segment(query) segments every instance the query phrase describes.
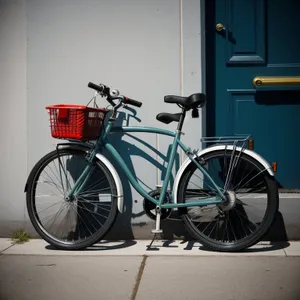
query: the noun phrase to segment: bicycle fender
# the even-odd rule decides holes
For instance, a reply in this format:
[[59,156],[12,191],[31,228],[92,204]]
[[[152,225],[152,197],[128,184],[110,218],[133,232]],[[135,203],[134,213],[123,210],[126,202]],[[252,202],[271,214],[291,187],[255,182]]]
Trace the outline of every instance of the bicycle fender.
[[[123,186],[119,176],[115,168],[114,167],[106,157],[99,153],[96,156],[98,160],[102,162],[108,169],[110,171],[113,178],[115,182],[117,190],[117,196],[116,194],[117,200],[117,206],[120,213],[122,213],[123,212],[124,204]],[[76,148],[86,151],[92,147],[91,145],[79,142],[72,142],[68,143],[64,143],[60,144],[61,147],[65,147]],[[25,185],[25,188],[24,193],[25,191],[26,193],[28,184],[29,176]]]
[[[261,156],[257,153],[251,150],[247,149],[242,149],[241,147],[237,147],[236,146],[235,151],[243,152],[251,157],[255,160],[259,162],[263,167],[265,167],[268,172],[271,176],[274,176],[274,172],[273,172],[270,164]],[[191,161],[188,157],[183,163],[177,173],[174,181],[173,190],[173,199],[174,203],[177,203],[177,200],[178,188],[183,174],[186,169],[191,162]],[[196,155],[192,156],[195,158],[203,155],[207,153],[225,149],[229,150],[233,150],[233,145],[215,145],[217,146],[212,146],[202,150],[199,150]]]
[[119,176],[115,168],[114,167],[106,157],[99,153],[96,156],[109,170],[111,173],[116,184],[117,192],[117,203],[119,212],[122,213],[123,211],[124,205],[123,201],[124,203],[123,187]]

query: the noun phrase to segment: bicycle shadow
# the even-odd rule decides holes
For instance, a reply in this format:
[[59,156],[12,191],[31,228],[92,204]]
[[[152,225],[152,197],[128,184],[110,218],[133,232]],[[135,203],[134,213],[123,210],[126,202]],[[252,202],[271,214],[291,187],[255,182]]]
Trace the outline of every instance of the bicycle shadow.
[[[249,248],[245,249],[241,251],[236,251],[233,253],[253,253],[260,252],[258,253],[265,252],[270,252],[274,251],[281,250],[290,246],[290,242],[276,242],[272,241],[267,243],[261,242],[260,242],[253,246]],[[191,250],[195,247],[202,251],[209,252],[218,252],[211,250],[211,249],[199,244],[198,242],[194,241],[186,241],[186,247],[182,250]]]
[[[168,160],[169,160],[171,152],[171,143],[169,146],[165,154],[160,151],[154,146],[132,133],[117,132],[110,135],[109,139],[111,143],[118,151],[130,171],[136,180],[144,187],[147,192],[149,192],[157,188],[154,186],[148,186],[138,175],[136,171],[137,166],[133,162],[133,157],[140,157],[147,161],[152,167],[157,168],[161,173],[160,178],[163,182],[166,173]],[[134,200],[133,198],[131,186],[127,178],[123,173],[123,172],[114,161],[114,159],[107,151],[103,151],[103,154],[109,159],[116,169],[119,175],[123,185],[124,195],[124,206],[125,210],[122,214],[118,214],[118,218],[115,224],[105,238],[114,240],[117,239],[131,239],[135,238],[132,228],[134,220],[143,216],[147,213],[142,209],[139,213],[133,213],[133,202],[137,203],[143,201],[142,196],[139,196],[140,201]],[[127,114],[124,112],[119,112],[115,125],[117,127],[125,126],[130,126],[130,117],[140,121],[136,116],[136,110],[131,108],[127,109],[134,114]],[[123,139],[127,137],[145,147],[151,154],[151,155],[143,150],[138,146]],[[179,154],[177,153],[175,160],[175,169],[179,169]],[[173,173],[170,177],[170,187],[173,188],[174,178]],[[144,223],[140,223],[139,226],[147,226]],[[158,157],[160,161],[159,161],[154,157]],[[149,222],[153,221],[149,217]]]
[[[101,194],[100,190],[105,190],[109,185],[108,181],[103,175],[101,170],[96,169],[87,181],[83,191],[84,199],[78,199],[77,208],[69,212],[67,217],[71,226],[67,228],[63,234],[68,240],[81,237],[88,236],[99,227],[99,223],[103,224],[106,220],[102,218],[103,211],[101,211],[100,203],[96,208],[94,203],[99,203],[99,197]],[[146,190],[152,190],[156,188],[148,186],[137,176],[132,158],[135,156],[141,157],[149,163],[155,168],[160,169],[163,177],[167,169],[163,163],[169,160],[170,151],[165,155],[144,140],[129,134],[133,140],[141,144],[153,153],[153,156],[147,153],[132,143],[124,140],[124,136],[128,134],[120,132],[109,136],[109,140],[117,150],[134,177],[138,181],[143,185]],[[132,228],[132,220],[145,214],[144,210],[137,214],[133,214],[133,198],[131,185],[119,166],[107,151],[103,149],[103,154],[112,164],[116,169],[122,182],[124,195],[124,212],[119,214],[109,232],[104,236],[102,240],[134,240],[135,237]],[[82,173],[86,165],[84,159],[79,159],[79,157],[73,156],[66,161],[66,169],[75,182]],[[132,117],[140,121],[139,119],[135,117],[136,111],[130,110],[133,114],[126,114],[120,111],[114,126],[122,126],[125,120],[127,127]],[[116,247],[127,247],[134,244],[126,242]],[[103,249],[103,245],[99,248],[99,243],[97,243],[97,247],[93,249]],[[153,158],[155,155],[159,157],[161,162]],[[95,209],[102,213],[94,213]],[[108,114],[105,123],[111,115]],[[177,167],[179,162],[179,157],[177,157]],[[174,179],[171,175],[171,182],[173,183]],[[110,205],[109,201],[105,204]],[[110,249],[110,246],[104,249]],[[51,247],[46,248],[51,249]]]
[[[111,240],[107,241],[106,240],[102,240],[91,246],[84,249],[79,250],[81,251],[100,251],[115,250],[122,249],[136,245],[137,242],[133,240],[116,240],[116,239],[112,241]],[[50,250],[57,250],[56,248],[50,245],[46,245],[45,249]]]
[[[161,180],[163,180],[166,172],[166,163],[169,159],[171,151],[171,144],[166,154],[162,153],[149,143],[143,139],[135,136],[129,133],[118,132],[109,136],[109,140],[117,150],[134,177],[148,191],[155,190],[154,186],[147,186],[137,175],[132,157],[141,157],[145,160],[152,166],[161,171]],[[101,240],[132,240],[135,238],[133,230],[133,220],[146,214],[142,209],[139,213],[133,214],[133,198],[131,185],[122,170],[107,151],[103,149],[103,154],[112,164],[116,169],[122,182],[124,195],[124,212],[118,215],[115,222],[109,231]],[[98,202],[100,194],[93,192],[86,195],[82,201],[79,199],[76,211],[74,210],[69,214],[73,214],[73,223],[64,234],[69,239],[87,236],[98,227],[99,223],[106,221],[99,214],[97,215],[92,212],[95,208],[95,202]],[[66,168],[75,182],[85,168],[85,160],[80,160],[76,157],[72,157],[66,161]],[[101,171],[96,172],[90,177],[86,183],[86,193],[90,188],[99,191],[109,186],[108,180],[102,180],[104,174],[99,174]],[[127,127],[130,122],[130,117],[140,121],[136,116],[136,110],[130,109],[133,114],[127,114],[123,112],[119,112],[114,126],[121,127],[126,122]],[[148,154],[139,147],[134,144],[124,140],[125,136],[129,137],[134,141],[144,146],[151,154]],[[179,155],[177,154],[175,161],[175,168],[179,169]],[[174,178],[171,173],[170,183],[171,187],[173,186]],[[132,245],[131,243],[124,243],[123,248]],[[111,115],[108,113],[105,123]],[[155,158],[159,157],[159,161]],[[108,206],[111,203],[107,202]],[[101,183],[99,183],[101,177]]]

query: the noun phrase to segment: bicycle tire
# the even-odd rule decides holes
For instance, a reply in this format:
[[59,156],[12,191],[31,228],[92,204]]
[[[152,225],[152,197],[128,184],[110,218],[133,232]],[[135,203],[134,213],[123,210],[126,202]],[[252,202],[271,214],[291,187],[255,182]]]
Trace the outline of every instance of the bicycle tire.
[[[107,220],[102,227],[97,230],[89,237],[77,242],[73,241],[66,241],[60,240],[48,232],[43,226],[40,219],[37,217],[36,198],[36,194],[37,182],[41,174],[46,167],[58,157],[58,152],[60,157],[67,155],[83,157],[86,153],[85,151],[77,148],[65,148],[58,151],[54,150],[46,155],[38,161],[32,170],[28,178],[26,197],[26,204],[29,217],[32,224],[38,234],[46,241],[56,249],[65,250],[78,250],[86,248],[101,240],[107,233],[113,225],[116,219],[118,213],[116,191],[116,184],[111,173],[105,165],[99,160],[95,159],[96,170],[100,170],[106,177],[112,192],[111,203],[111,208]],[[89,204],[89,203],[84,202],[85,207],[77,205],[77,215],[79,210],[85,213]],[[83,219],[83,215],[80,220]],[[77,223],[76,227],[78,227]]]
[[[255,233],[236,242],[226,243],[211,239],[205,235],[194,225],[185,208],[180,208],[179,210],[186,229],[192,237],[203,245],[214,251],[225,252],[229,252],[242,251],[258,243],[267,232],[271,226],[275,218],[275,215],[278,210],[279,203],[278,188],[275,178],[266,171],[262,171],[262,176],[263,176],[267,186],[267,209],[262,222]],[[190,177],[192,172],[197,169],[197,167],[192,161],[185,170],[180,180],[178,194],[178,203],[185,203],[185,187],[187,186],[187,182]],[[224,156],[224,150],[217,150],[205,154],[199,157],[199,160],[206,161],[214,157]],[[252,157],[242,152],[240,158],[241,158],[257,167],[260,170],[266,169],[258,161],[253,159]],[[232,152],[227,150],[227,154],[232,154]]]

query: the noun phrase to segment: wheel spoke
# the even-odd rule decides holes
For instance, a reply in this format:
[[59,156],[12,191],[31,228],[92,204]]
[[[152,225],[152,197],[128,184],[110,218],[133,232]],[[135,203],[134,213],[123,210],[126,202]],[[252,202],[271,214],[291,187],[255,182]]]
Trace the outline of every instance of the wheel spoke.
[[[75,211],[77,215],[84,224],[85,226],[86,224],[83,218],[78,212],[77,209],[76,211],[73,205],[71,206],[74,211]],[[88,227],[87,225],[86,227],[89,231],[92,236],[92,233]],[[90,223],[94,228],[96,232],[97,230],[91,222]],[[81,208],[80,206],[76,205],[77,207]],[[90,221],[89,218],[88,221]]]

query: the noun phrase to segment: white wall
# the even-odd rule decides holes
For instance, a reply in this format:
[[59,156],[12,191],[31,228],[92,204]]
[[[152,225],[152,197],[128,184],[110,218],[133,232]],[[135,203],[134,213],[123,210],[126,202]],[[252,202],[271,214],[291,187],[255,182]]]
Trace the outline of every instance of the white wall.
[[[201,55],[200,6],[200,0],[154,0],[150,1],[144,0],[48,0],[6,1],[0,0],[1,6],[0,48],[2,105],[6,108],[1,110],[1,137],[4,142],[1,149],[1,181],[0,216],[2,221],[23,221],[25,205],[23,190],[26,176],[39,158],[52,149],[56,141],[50,137],[46,105],[56,103],[87,103],[94,93],[87,86],[88,81],[101,82],[118,89],[124,94],[144,102],[142,108],[136,110],[143,124],[174,129],[176,124],[165,125],[156,121],[155,116],[160,112],[178,112],[178,106],[163,103],[163,97],[167,94],[188,95],[202,90],[203,72],[201,65]],[[139,178],[146,182],[153,188],[160,182],[160,174],[153,165],[141,157],[135,155],[131,158]],[[184,127],[185,136],[182,140],[195,148],[200,148],[201,119],[192,119],[189,114]],[[144,215],[137,217],[142,209],[142,198],[135,191],[131,190],[133,199],[126,199],[127,214],[133,214],[132,223],[145,223],[150,220]],[[147,134],[136,136],[165,153],[171,139]],[[130,138],[124,138],[125,141],[140,148],[156,160],[156,154]],[[12,114],[18,121],[7,126]],[[131,118],[131,125],[141,124]],[[122,222],[130,222],[127,217]],[[25,72],[27,66],[27,77]]]
[[0,101],[1,105],[0,112],[0,135],[1,139],[0,156],[0,234],[7,234],[17,227],[21,227],[24,219],[24,189],[27,173],[27,127],[26,123],[27,117],[26,94],[26,2],[22,0],[0,0]]

